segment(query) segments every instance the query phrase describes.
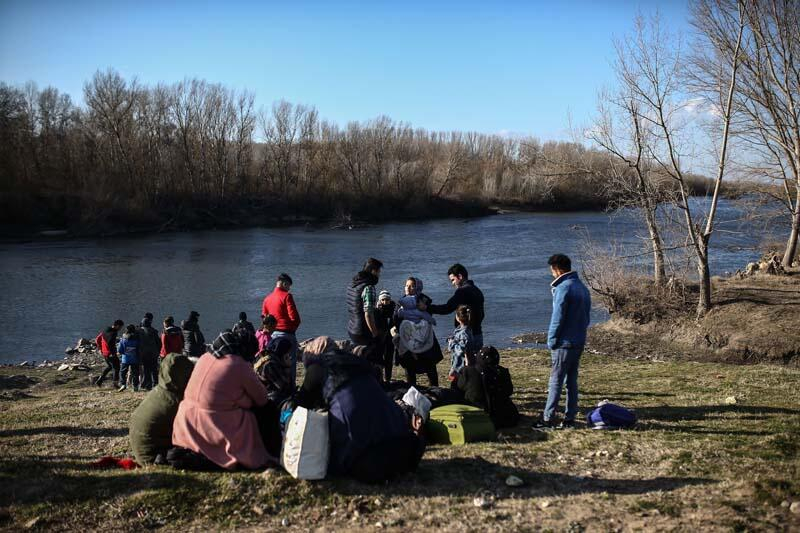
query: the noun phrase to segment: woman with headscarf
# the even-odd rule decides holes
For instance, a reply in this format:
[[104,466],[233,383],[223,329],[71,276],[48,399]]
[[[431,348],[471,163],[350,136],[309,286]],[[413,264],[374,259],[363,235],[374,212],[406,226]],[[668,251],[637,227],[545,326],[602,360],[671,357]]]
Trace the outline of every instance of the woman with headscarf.
[[[421,279],[414,277],[409,277],[406,281],[404,288],[404,297],[399,300],[399,305],[394,320],[397,333],[394,337],[395,347],[395,362],[404,368],[406,376],[406,382],[410,385],[416,385],[417,374],[427,374],[429,386],[438,386],[438,373],[436,365],[444,358],[433,328],[435,321],[427,312],[427,307],[431,301],[429,297],[422,292],[423,284]],[[404,337],[413,336],[419,333],[424,333],[426,338],[422,348],[418,350],[411,350],[407,343],[401,341],[401,333]],[[416,323],[414,328],[401,324],[404,320]],[[403,327],[407,329],[400,332]],[[419,324],[423,321],[427,324]]]
[[266,447],[259,418],[268,402],[267,390],[259,379],[250,362],[242,356],[242,338],[228,330],[220,334],[210,347],[210,351],[200,357],[190,378],[176,416],[173,429],[173,444],[201,455],[219,467],[229,470],[238,468],[255,469],[276,461]]
[[455,382],[456,388],[463,393],[466,403],[482,408],[488,413],[497,428],[517,426],[519,418],[519,413],[511,398],[513,391],[513,385],[508,369],[499,365],[500,359],[499,353],[493,346],[484,346],[474,357],[468,354],[464,366],[459,372]]
[[416,469],[425,450],[425,443],[420,434],[423,422],[420,416],[406,413],[386,395],[379,383],[372,366],[366,359],[334,349],[318,356],[307,356],[304,360],[306,371],[303,383],[296,397],[297,404],[307,408],[326,408],[329,414],[330,448],[329,474],[352,477],[366,483],[381,483]]

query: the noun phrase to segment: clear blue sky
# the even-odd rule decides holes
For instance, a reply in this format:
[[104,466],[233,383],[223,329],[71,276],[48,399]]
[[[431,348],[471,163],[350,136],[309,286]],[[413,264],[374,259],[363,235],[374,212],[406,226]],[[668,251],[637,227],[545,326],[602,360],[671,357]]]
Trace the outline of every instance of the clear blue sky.
[[610,81],[610,62],[613,56],[612,37],[620,37],[630,30],[637,9],[648,12],[658,9],[671,29],[686,30],[688,11],[685,0],[652,2],[631,0],[606,1],[426,2],[303,2],[200,2],[0,0],[0,81],[16,85],[32,79],[42,87],[51,84],[81,102],[82,85],[98,69],[115,68],[126,77],[136,76],[144,83],[173,82],[190,76],[254,91],[259,105],[268,106],[278,98],[316,106],[322,117],[341,123],[384,115],[429,129],[532,134],[544,139],[564,138],[568,112],[580,124],[594,108],[597,89]]

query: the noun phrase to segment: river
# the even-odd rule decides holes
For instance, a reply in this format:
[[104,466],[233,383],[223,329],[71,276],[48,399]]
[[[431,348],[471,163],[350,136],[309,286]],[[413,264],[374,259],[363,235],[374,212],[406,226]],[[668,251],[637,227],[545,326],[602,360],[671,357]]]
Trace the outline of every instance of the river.
[[[192,310],[199,311],[201,328],[210,342],[219,331],[235,324],[239,311],[246,311],[253,322],[258,323],[262,298],[272,289],[277,273],[288,272],[294,280],[293,292],[302,318],[299,339],[325,334],[338,338],[346,337],[345,291],[350,279],[369,255],[381,259],[385,266],[378,288],[388,288],[396,299],[401,293],[404,281],[410,274],[423,279],[426,293],[441,304],[453,293],[445,272],[454,261],[464,264],[486,298],[485,342],[501,347],[510,345],[512,336],[525,332],[546,330],[550,314],[550,276],[546,261],[550,254],[564,252],[580,263],[586,235],[599,244],[613,242],[634,253],[641,249],[641,227],[634,212],[512,213],[467,220],[457,219],[379,225],[349,230],[300,227],[205,231],[144,236],[54,241],[0,245],[0,292],[3,302],[0,308],[0,363],[60,358],[79,337],[91,338],[117,318],[137,325],[146,311],[154,313],[158,327],[162,317],[172,314],[178,323]],[[727,222],[712,241],[712,273],[736,270],[759,255],[756,247],[769,237],[763,227]],[[734,203],[722,201],[719,220],[738,220],[742,215]],[[441,341],[452,331],[452,317],[438,317],[437,334]],[[606,318],[602,309],[594,310],[594,321]],[[777,238],[785,236],[784,228],[777,227]]]

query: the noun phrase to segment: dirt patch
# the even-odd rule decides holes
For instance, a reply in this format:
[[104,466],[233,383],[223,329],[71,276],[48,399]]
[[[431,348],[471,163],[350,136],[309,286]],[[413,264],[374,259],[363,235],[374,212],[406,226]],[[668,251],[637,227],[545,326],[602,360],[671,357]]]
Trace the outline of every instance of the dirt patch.
[[587,347],[612,355],[631,358],[668,359],[723,362],[739,364],[766,363],[800,366],[800,273],[796,268],[786,275],[778,276],[760,274],[742,279],[714,279],[712,300],[715,307],[699,321],[690,307],[684,313],[673,313],[643,322],[622,314],[613,315],[611,320],[591,328]]

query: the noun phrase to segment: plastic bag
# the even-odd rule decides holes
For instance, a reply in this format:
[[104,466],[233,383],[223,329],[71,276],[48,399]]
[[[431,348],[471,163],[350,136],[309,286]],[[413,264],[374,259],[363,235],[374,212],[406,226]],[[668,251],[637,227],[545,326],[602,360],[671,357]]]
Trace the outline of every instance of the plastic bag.
[[413,407],[420,416],[426,421],[429,419],[429,416],[432,405],[431,401],[417,390],[413,385],[405,394],[402,399],[403,402]]
[[327,473],[329,454],[329,437],[328,414],[306,409],[302,407],[297,407],[289,420],[281,454],[281,464],[291,476],[297,479],[312,480],[324,479]]

